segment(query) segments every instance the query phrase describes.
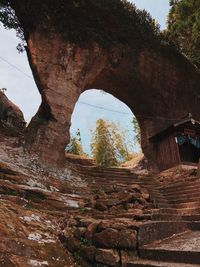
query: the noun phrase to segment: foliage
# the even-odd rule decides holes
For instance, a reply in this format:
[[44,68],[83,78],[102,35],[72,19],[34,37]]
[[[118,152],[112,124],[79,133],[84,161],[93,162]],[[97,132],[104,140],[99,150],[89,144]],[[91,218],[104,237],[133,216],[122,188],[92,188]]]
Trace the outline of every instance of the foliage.
[[168,31],[167,33],[169,40],[173,42],[191,61],[199,67],[200,67],[200,0],[170,0],[171,8],[168,19]]
[[141,132],[140,127],[136,118],[137,117],[133,117],[132,122],[134,130],[135,136],[135,144],[137,144],[141,145]]
[[76,133],[76,136],[73,136],[71,139],[69,144],[66,149],[67,153],[69,153],[77,155],[85,155],[85,154],[82,147],[81,143],[81,139],[80,130],[78,129]]
[[24,50],[25,42],[23,30],[17,17],[14,10],[11,5],[12,1],[2,0],[0,0],[0,20],[6,29],[12,29],[16,30],[16,35],[21,39],[21,43],[18,44],[17,48],[19,52],[23,52]]
[[159,35],[159,26],[151,17],[148,12],[139,10],[132,4],[125,0],[57,0],[45,0],[41,1],[37,0],[14,0],[12,1],[0,0],[0,20],[6,28],[14,28],[23,39],[23,31],[25,36],[28,36],[30,32],[37,30],[50,36],[52,31],[56,31],[64,38],[71,41],[85,44],[89,41],[96,41],[103,45],[111,45],[114,43],[125,43],[146,42],[154,41],[155,37]]
[[113,123],[110,123],[102,119],[98,119],[96,123],[96,128],[93,133],[92,141],[91,146],[91,152],[94,159],[96,159],[97,165],[105,167],[116,166],[128,160],[130,160],[131,156],[131,155],[128,149],[128,145],[126,141],[126,137],[125,132],[121,130],[118,126]]
[[0,3],[0,20],[7,29],[13,29],[17,30],[20,26],[19,22],[15,14],[15,12],[11,6],[11,1],[3,1],[1,0]]
[[81,247],[93,246],[92,245],[92,241],[88,239],[81,237],[80,239]]

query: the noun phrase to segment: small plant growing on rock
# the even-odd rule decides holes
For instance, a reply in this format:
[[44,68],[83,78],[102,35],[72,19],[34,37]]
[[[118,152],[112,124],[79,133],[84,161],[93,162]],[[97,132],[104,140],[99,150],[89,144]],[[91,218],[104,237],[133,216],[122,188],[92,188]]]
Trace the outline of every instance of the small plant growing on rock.
[[72,136],[69,144],[66,148],[66,152],[71,154],[78,155],[85,155],[81,142],[81,136],[79,128],[76,133],[76,136]]
[[81,209],[80,207],[80,212],[83,213],[84,213],[88,210],[84,207],[82,207]]
[[1,88],[0,91],[4,93],[4,95],[7,90],[6,88],[5,88]]
[[92,245],[92,241],[82,237],[80,239],[81,247],[91,246]]

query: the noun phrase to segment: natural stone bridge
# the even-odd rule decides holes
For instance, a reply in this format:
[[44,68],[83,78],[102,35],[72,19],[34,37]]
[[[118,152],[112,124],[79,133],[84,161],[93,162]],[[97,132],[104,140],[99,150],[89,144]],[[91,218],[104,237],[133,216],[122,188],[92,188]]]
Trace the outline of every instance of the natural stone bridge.
[[[40,5],[36,12],[31,6],[31,1],[14,0],[13,6],[24,31],[25,38],[27,43],[27,53],[34,77],[42,97],[41,106],[29,125],[26,137],[27,144],[31,151],[37,153],[45,160],[52,162],[62,162],[64,158],[64,149],[69,140],[69,131],[73,109],[81,93],[90,88],[102,89],[116,97],[128,105],[138,120],[142,135],[142,149],[149,160],[153,163],[153,150],[148,141],[149,137],[190,112],[196,117],[200,119],[199,109],[200,87],[200,76],[196,68],[188,62],[185,57],[165,43],[144,24],[144,34],[138,25],[137,18],[138,14],[125,9],[125,12],[134,13],[136,17],[135,24],[130,18],[124,19],[123,15],[120,10],[108,9],[106,17],[101,8],[92,1],[68,1],[64,4],[68,13],[59,13],[59,19],[52,14],[53,2],[43,1]],[[77,38],[65,37],[68,33],[76,30],[81,32],[76,32]],[[93,33],[101,35],[105,45],[97,38],[95,38]],[[102,22],[102,28],[97,23],[97,19]],[[120,5],[120,1],[111,1]],[[110,35],[114,40],[109,41]],[[64,30],[60,32],[61,26]]]

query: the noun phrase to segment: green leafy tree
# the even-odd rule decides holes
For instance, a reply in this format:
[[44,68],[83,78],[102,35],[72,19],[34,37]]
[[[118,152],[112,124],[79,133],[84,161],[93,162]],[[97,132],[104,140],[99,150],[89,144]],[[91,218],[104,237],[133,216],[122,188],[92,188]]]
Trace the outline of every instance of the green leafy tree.
[[135,136],[135,144],[137,144],[141,145],[141,132],[140,127],[136,118],[137,117],[133,117],[132,122],[134,130]]
[[168,18],[168,28],[167,35],[170,41],[172,42],[198,67],[200,67],[200,0],[171,0],[170,3],[171,7],[170,12]]
[[81,140],[80,130],[78,129],[76,133],[76,136],[73,136],[70,141],[69,145],[67,146],[66,151],[67,152],[71,154],[80,155],[85,155],[85,154],[82,147]]
[[0,23],[1,21],[5,28],[6,29],[14,29],[16,32],[17,38],[18,36],[21,40],[21,41],[17,46],[17,50],[20,52],[22,52],[26,49],[24,48],[26,43],[25,41],[23,29],[21,26],[19,21],[12,6],[12,2],[14,2],[15,1],[4,0],[0,0]]
[[126,136],[124,132],[115,124],[114,123],[110,123],[102,119],[98,119],[96,123],[96,128],[93,133],[91,147],[91,152],[93,157],[96,161],[98,165],[105,167],[116,166],[130,159],[131,158],[131,154],[128,149],[128,145],[126,141]]

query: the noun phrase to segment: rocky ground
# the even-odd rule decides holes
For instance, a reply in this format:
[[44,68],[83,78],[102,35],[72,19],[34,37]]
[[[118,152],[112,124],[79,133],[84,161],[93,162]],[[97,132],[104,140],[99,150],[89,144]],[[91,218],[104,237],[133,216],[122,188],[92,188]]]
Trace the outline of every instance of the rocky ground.
[[[56,267],[107,267],[111,266],[122,267],[149,267],[166,266],[189,267],[200,266],[199,254],[200,232],[200,199],[199,194],[200,182],[196,169],[184,170],[180,166],[157,175],[125,168],[110,168],[104,169],[96,166],[94,161],[66,155],[66,166],[62,168],[50,167],[41,163],[36,156],[28,154],[24,151],[23,146],[19,146],[16,137],[9,137],[1,136],[0,141],[0,259],[0,267],[41,267],[45,266]],[[171,246],[171,242],[179,246]]]
[[[0,140],[0,267],[41,267],[45,266],[56,267],[105,267],[114,266],[119,267],[146,266],[174,266],[166,262],[170,256],[175,265],[177,258],[165,238],[171,238],[180,245],[176,252],[182,255],[183,262],[199,266],[198,239],[194,241],[195,233],[200,227],[198,222],[200,218],[199,178],[195,169],[184,170],[179,167],[156,175],[148,173],[143,155],[119,168],[109,168],[105,169],[95,166],[95,161],[66,154],[66,164],[62,167],[42,163],[36,155],[28,154],[24,148],[23,130],[23,117],[18,113],[18,125],[21,133],[14,131],[17,127],[10,125],[10,116],[16,121],[11,112],[2,120]],[[186,249],[182,254],[181,249],[186,241],[188,245]],[[10,110],[10,103],[7,99],[5,110]],[[188,233],[179,238],[179,233]],[[190,266],[181,263],[178,267]],[[163,247],[167,250],[163,255]],[[195,255],[191,248],[195,247]],[[158,240],[162,241],[155,244]],[[188,252],[190,256],[188,261]]]
[[125,174],[130,182],[126,185],[123,176],[118,185],[115,181],[105,186],[103,180],[95,185],[94,180],[89,172],[82,172],[76,168],[73,161],[67,163],[68,167],[63,169],[49,168],[39,163],[37,158],[29,155],[24,152],[22,147],[18,147],[15,137],[10,138],[2,136],[0,140],[0,225],[0,249],[0,266],[5,267],[20,266],[18,267],[35,266],[68,267],[73,266],[119,266],[135,255],[137,248],[137,233],[140,226],[151,219],[149,213],[152,206],[148,191],[129,179],[134,175],[129,171],[111,170],[110,176],[119,172],[119,176]]

